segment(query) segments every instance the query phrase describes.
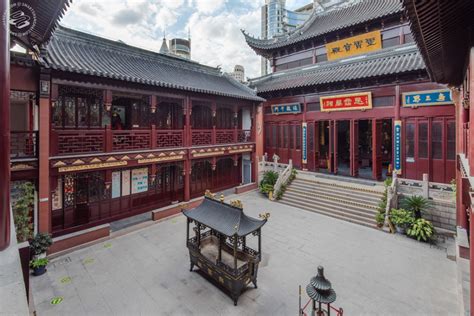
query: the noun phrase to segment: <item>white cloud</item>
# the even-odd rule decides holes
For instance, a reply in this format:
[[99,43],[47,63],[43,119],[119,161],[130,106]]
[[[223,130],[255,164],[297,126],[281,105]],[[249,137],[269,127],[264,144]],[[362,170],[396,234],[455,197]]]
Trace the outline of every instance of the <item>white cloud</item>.
[[223,7],[226,1],[227,0],[195,0],[195,5],[198,12],[206,14],[211,14],[218,11],[219,10]]

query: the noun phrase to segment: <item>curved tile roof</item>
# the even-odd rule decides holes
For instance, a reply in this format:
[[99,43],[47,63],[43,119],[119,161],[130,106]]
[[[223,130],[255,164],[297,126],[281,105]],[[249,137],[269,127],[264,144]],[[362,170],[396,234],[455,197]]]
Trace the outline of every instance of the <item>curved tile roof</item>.
[[233,235],[243,236],[247,235],[255,231],[264,225],[266,221],[250,217],[244,214],[242,209],[230,205],[211,198],[205,197],[202,203],[198,207],[182,212],[185,216],[209,227],[227,236],[235,236]]
[[411,43],[381,50],[376,52],[365,55],[361,55],[339,60],[326,62],[274,73],[269,75],[251,80],[250,86],[256,88],[258,93],[289,89],[348,81],[367,78],[372,78],[416,71],[426,69],[423,60],[415,44]]
[[263,101],[263,99],[257,96],[255,91],[224,74],[218,69],[187,60],[181,58],[149,51],[128,45],[120,41],[114,41],[60,26],[56,31],[46,47],[46,54],[40,55],[40,63],[44,67],[62,71],[95,76],[163,87],[249,100],[256,101]]
[[300,27],[288,34],[270,39],[259,39],[251,36],[242,31],[249,46],[256,50],[270,50],[280,48],[312,38],[360,24],[373,20],[393,15],[398,13],[403,12],[400,0],[362,0],[362,1],[350,6],[321,14],[314,12],[306,22]]

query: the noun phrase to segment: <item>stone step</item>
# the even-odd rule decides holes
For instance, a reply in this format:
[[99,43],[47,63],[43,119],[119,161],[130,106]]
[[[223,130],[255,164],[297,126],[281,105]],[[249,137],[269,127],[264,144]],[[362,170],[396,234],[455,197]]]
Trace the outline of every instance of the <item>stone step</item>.
[[351,185],[333,182],[329,183],[330,182],[317,181],[302,179],[294,179],[292,183],[304,185],[304,184],[312,186],[317,186],[329,188],[336,189],[340,191],[361,192],[368,196],[381,197],[383,193],[383,189],[380,191],[367,186],[361,185]]
[[356,201],[343,195],[331,194],[330,193],[312,192],[304,191],[291,187],[285,190],[289,198],[291,196],[298,197],[309,200],[315,200],[326,201],[331,204],[343,206],[350,206],[357,209],[370,210],[376,211],[378,203],[368,203],[362,199]]
[[312,206],[315,208],[326,208],[329,210],[335,211],[346,214],[350,214],[355,216],[360,217],[360,219],[374,220],[375,216],[377,212],[372,209],[367,209],[356,207],[350,205],[339,203],[335,203],[334,201],[322,199],[317,199],[293,195],[290,194],[282,197],[282,200],[291,201],[298,204],[304,204],[308,206]]
[[329,216],[338,219],[357,224],[372,228],[376,228],[376,224],[375,220],[362,219],[358,219],[352,216],[347,216],[347,214],[342,214],[338,212],[333,212],[335,211],[319,208],[317,209],[313,207],[294,203],[290,201],[281,199],[280,203],[295,207],[301,209],[314,212],[319,214]]
[[303,192],[307,194],[321,194],[334,197],[335,198],[340,198],[359,203],[377,206],[381,200],[382,196],[376,197],[368,196],[360,192],[339,191],[332,188],[328,188],[315,185],[316,186],[311,186],[304,184],[296,183],[292,183],[290,187],[286,190],[298,191]]

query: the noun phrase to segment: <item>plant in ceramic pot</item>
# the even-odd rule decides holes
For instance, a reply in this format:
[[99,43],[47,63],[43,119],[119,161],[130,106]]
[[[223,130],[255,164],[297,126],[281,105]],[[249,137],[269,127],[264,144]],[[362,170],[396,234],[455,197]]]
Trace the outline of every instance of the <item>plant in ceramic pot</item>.
[[270,192],[274,192],[273,191],[274,186],[278,179],[279,175],[277,172],[273,171],[268,171],[264,172],[262,180],[260,182],[259,187],[259,191],[264,194],[268,196]]
[[384,224],[385,220],[385,215],[384,211],[382,214],[382,212],[378,212],[375,216],[375,220],[377,224],[378,229],[379,228],[382,228]]
[[415,219],[423,218],[422,217],[422,212],[426,211],[430,207],[432,203],[427,199],[421,196],[413,195],[415,196],[410,196],[403,199],[401,203],[402,207],[413,212]]
[[390,219],[391,221],[395,226],[398,233],[405,234],[407,228],[411,226],[414,220],[413,213],[404,209],[392,209],[390,213]]
[[44,257],[45,257],[47,249],[52,245],[52,239],[50,235],[46,233],[39,233],[34,236],[35,237],[30,240],[29,239],[30,248],[33,258]]
[[46,258],[37,258],[30,261],[30,266],[33,270],[33,275],[38,276],[44,274],[46,271],[46,267],[48,263],[48,259]]

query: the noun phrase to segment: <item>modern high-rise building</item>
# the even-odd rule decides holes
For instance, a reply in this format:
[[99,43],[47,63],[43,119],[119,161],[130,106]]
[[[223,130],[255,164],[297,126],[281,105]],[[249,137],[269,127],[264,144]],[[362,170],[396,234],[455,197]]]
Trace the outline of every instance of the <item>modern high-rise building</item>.
[[187,59],[191,59],[191,40],[190,38],[186,39],[178,38],[174,38],[170,40],[169,51],[173,54]]
[[242,83],[246,82],[245,77],[245,70],[243,66],[241,65],[235,65],[234,67],[234,71],[228,74],[236,80]]

